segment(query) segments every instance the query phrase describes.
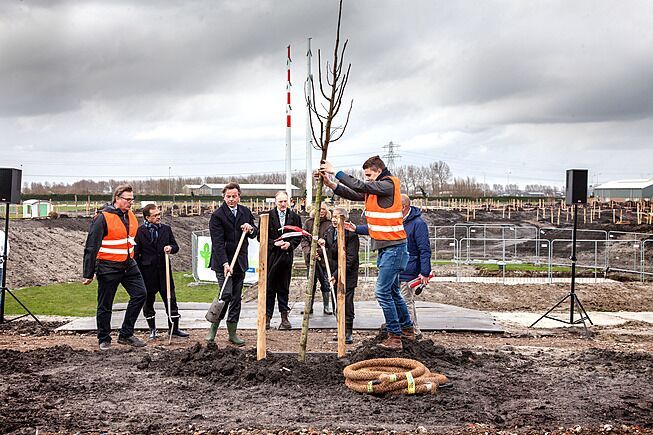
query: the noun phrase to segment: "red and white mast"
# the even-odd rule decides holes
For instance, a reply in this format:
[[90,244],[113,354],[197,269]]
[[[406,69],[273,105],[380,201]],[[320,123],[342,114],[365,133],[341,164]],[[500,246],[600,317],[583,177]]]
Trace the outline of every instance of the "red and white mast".
[[287,47],[287,93],[286,116],[286,162],[285,166],[286,172],[286,191],[288,195],[289,203],[290,204],[292,196],[291,179],[291,111],[292,113],[291,104],[291,78],[290,74],[291,56],[290,44]]

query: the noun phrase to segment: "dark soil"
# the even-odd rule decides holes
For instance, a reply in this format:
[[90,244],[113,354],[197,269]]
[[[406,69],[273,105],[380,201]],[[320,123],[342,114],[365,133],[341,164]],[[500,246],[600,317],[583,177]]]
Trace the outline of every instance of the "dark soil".
[[506,346],[494,350],[460,347],[442,347],[429,340],[407,343],[401,357],[418,359],[433,371],[442,372],[449,377],[452,387],[427,396],[374,396],[355,393],[345,388],[342,370],[347,364],[365,359],[397,356],[375,347],[378,337],[367,342],[341,361],[333,354],[312,354],[301,364],[293,354],[269,354],[266,360],[257,362],[255,351],[195,344],[185,349],[169,350],[163,347],[150,347],[138,350],[119,348],[105,353],[75,350],[66,345],[23,352],[0,350],[4,376],[0,391],[0,433],[32,433],[36,431],[95,432],[186,432],[246,429],[297,431],[309,428],[333,431],[398,431],[459,432],[473,427],[523,432],[553,430],[578,426],[594,431],[616,428],[627,431],[633,427],[653,431],[653,355],[647,353],[588,348],[580,350],[541,348],[529,352]]

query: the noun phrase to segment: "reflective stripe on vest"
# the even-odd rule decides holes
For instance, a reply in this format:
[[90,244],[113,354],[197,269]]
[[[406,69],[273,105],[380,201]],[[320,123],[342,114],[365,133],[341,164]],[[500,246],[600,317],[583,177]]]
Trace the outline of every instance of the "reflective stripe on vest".
[[378,195],[367,195],[365,202],[365,214],[367,222],[369,234],[373,239],[378,240],[390,241],[406,239],[406,234],[403,225],[403,217],[401,201],[400,180],[396,177],[390,176],[383,179],[390,179],[393,183],[394,188],[393,197],[393,204],[388,208],[381,208],[378,204]]
[[101,246],[97,255],[97,259],[119,262],[125,261],[129,258],[133,258],[134,245],[136,244],[134,240],[138,226],[138,222],[134,214],[128,210],[129,228],[129,234],[127,234],[127,230],[121,218],[115,214],[102,211],[107,225],[107,235],[103,238]]

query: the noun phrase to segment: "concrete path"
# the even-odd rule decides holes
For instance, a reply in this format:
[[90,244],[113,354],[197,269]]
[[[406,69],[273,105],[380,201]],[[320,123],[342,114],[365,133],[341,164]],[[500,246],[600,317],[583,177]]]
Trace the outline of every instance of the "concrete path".
[[[503,329],[496,321],[493,315],[485,312],[449,305],[417,301],[417,310],[420,328],[424,331],[440,330],[449,331],[467,331],[501,333]],[[377,329],[384,321],[382,312],[376,301],[363,301],[355,303],[355,310],[356,314],[354,328],[360,330],[370,330]],[[181,319],[180,323],[181,329],[201,329],[208,328],[208,323],[204,317],[209,307],[209,303],[179,303]],[[311,315],[310,329],[336,329],[336,316],[322,314],[322,303],[318,301],[315,305],[315,314]],[[243,303],[239,325],[239,329],[256,329],[257,319],[257,302]],[[96,330],[96,322],[95,317],[80,318],[58,328],[56,330],[83,331]],[[303,303],[297,302],[291,309],[289,319],[294,329],[301,329]],[[112,320],[112,329],[119,329],[123,320],[126,304],[114,304]],[[157,327],[166,329],[167,321],[164,308],[162,303],[156,303],[155,308],[157,315]],[[141,313],[136,325],[136,329],[147,329],[147,324]],[[279,312],[276,312],[271,322],[271,327],[278,327],[280,320]]]

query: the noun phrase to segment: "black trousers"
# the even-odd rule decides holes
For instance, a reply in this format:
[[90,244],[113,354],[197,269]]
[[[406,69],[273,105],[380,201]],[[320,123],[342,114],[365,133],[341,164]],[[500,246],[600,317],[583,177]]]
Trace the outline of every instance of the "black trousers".
[[345,297],[345,321],[352,324],[355,316],[354,307],[354,295],[356,287],[346,288]]
[[330,297],[330,289],[325,265],[318,261],[316,261],[315,266],[315,270],[313,287],[315,291],[312,296],[310,302],[310,306],[312,310],[316,292],[317,294],[317,284],[319,281],[322,294],[323,302],[326,302]]
[[280,313],[287,313],[290,311],[288,304],[292,270],[292,252],[286,252],[276,248],[269,256],[269,268],[267,277],[266,313],[269,317],[273,316],[275,300],[277,300]]
[[[234,270],[234,272],[228,280],[224,289],[221,299],[228,303],[218,317],[220,321],[226,316],[228,310],[227,323],[238,323],[241,310],[242,296],[242,290],[245,277],[245,273],[239,270]],[[225,277],[223,271],[215,271],[219,286],[221,289],[225,281]]]
[[166,270],[165,265],[153,265],[149,266],[140,266],[140,270],[147,290],[147,295],[143,309],[143,314],[146,319],[155,319],[155,313],[154,305],[157,293],[160,295],[165,307],[166,312],[172,320],[180,317],[178,309],[173,278],[170,273],[170,285],[171,289],[170,306],[170,313],[168,313],[167,288],[166,285]]
[[111,325],[112,307],[118,285],[122,284],[130,297],[122,326],[119,332],[119,336],[125,338],[132,336],[134,331],[134,325],[145,302],[147,293],[143,278],[134,260],[124,263],[125,268],[108,267],[100,261],[97,265],[96,270],[98,285],[98,301],[96,318],[97,326],[97,335],[99,342],[111,341]]

